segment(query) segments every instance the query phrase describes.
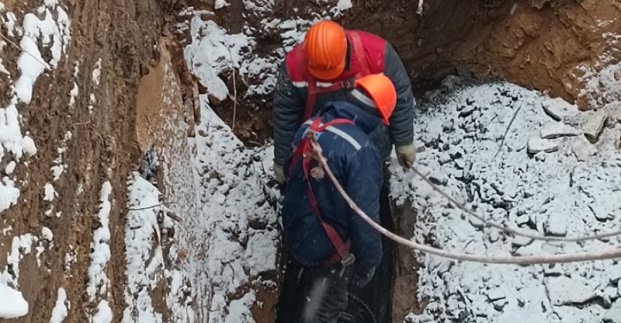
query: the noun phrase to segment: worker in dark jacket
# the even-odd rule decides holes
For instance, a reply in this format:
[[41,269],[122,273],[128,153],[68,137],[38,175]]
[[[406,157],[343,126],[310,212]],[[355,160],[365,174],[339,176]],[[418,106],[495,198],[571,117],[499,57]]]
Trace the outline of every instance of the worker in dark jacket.
[[282,209],[284,238],[289,257],[284,291],[294,291],[294,295],[282,295],[278,322],[296,323],[301,322],[337,322],[347,307],[349,295],[356,292],[349,286],[364,287],[371,279],[382,258],[382,243],[380,235],[354,211],[337,191],[334,185],[313,155],[312,141],[320,146],[330,168],[347,193],[360,208],[375,221],[379,223],[379,205],[380,193],[383,183],[383,167],[379,152],[367,135],[382,124],[388,125],[397,100],[397,96],[392,80],[381,74],[374,74],[359,78],[344,100],[327,103],[317,117],[312,118],[301,126],[293,140],[295,149],[290,154],[286,170],[288,177]]
[[287,54],[284,64],[281,66],[274,94],[273,112],[275,179],[282,184],[285,180],[283,167],[292,143],[294,134],[302,122],[317,112],[326,102],[344,99],[351,90],[352,81],[366,75],[378,73],[383,73],[393,81],[397,91],[397,102],[395,110],[391,117],[389,128],[381,125],[370,134],[372,140],[380,151],[380,158],[387,161],[394,143],[398,160],[405,168],[411,166],[415,160],[415,149],[413,145],[413,98],[409,77],[397,53],[387,41],[375,35],[360,31],[347,31],[334,21],[321,21],[310,28],[303,43],[296,46]]

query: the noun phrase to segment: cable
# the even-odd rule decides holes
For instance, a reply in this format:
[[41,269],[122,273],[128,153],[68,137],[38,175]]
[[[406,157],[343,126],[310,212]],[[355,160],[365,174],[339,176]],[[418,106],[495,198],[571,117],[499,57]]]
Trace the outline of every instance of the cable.
[[595,252],[586,252],[570,254],[561,254],[541,256],[490,256],[461,253],[445,250],[414,242],[397,235],[387,230],[367,216],[356,204],[345,191],[336,178],[329,167],[327,161],[323,155],[321,148],[315,141],[311,142],[313,148],[315,157],[320,163],[334,185],[343,198],[345,199],[351,208],[371,226],[376,230],[390,239],[403,245],[419,251],[443,257],[457,260],[477,262],[481,263],[530,265],[539,264],[549,264],[564,263],[621,258],[621,248],[618,248]]

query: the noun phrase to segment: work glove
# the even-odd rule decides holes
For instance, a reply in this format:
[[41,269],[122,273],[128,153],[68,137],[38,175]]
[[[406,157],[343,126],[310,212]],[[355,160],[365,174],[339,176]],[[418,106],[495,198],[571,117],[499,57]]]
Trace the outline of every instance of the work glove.
[[413,143],[408,145],[396,146],[396,152],[397,158],[400,165],[405,168],[410,168],[413,166],[416,159],[416,149]]
[[375,272],[375,267],[372,267],[369,269],[358,266],[354,271],[354,273],[352,279],[352,285],[353,285],[359,288],[363,288],[367,285],[369,284],[373,277]]
[[286,179],[283,166],[276,164],[275,163],[273,167],[274,171],[274,175],[275,179],[280,185],[284,185],[286,183]]

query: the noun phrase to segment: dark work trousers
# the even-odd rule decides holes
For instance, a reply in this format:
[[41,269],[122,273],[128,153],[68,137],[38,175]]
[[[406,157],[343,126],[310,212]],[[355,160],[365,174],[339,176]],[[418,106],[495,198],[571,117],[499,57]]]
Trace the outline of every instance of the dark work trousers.
[[317,267],[309,268],[301,265],[289,257],[279,304],[277,323],[335,323],[342,322],[341,318],[348,304],[349,284],[354,266],[344,268],[340,264],[327,268]]
[[[346,322],[359,323],[392,323],[392,286],[394,277],[394,242],[383,236],[382,241],[383,255],[381,263],[377,268],[374,276],[370,283],[363,288],[354,292],[358,299],[351,297],[347,311],[347,316],[352,318]],[[390,185],[389,180],[390,174],[386,167],[384,170],[384,184],[382,188],[380,199],[380,221],[383,227],[394,232],[394,223],[390,209],[389,191]],[[372,317],[369,312],[373,313]]]

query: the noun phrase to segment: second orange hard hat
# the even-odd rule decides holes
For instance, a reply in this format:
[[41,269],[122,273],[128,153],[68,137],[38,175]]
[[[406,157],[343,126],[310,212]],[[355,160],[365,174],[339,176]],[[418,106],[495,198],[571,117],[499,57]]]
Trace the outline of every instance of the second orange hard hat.
[[389,120],[395,108],[397,100],[397,95],[395,87],[391,79],[383,74],[372,74],[363,77],[355,81],[355,88],[362,88],[375,104],[383,120],[384,124],[389,125]]

